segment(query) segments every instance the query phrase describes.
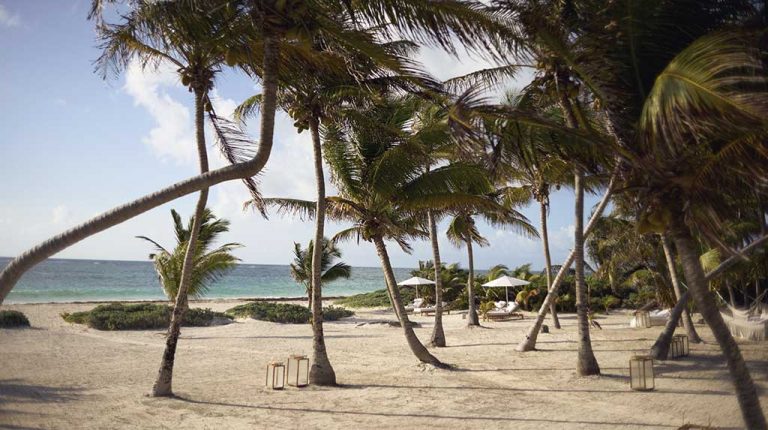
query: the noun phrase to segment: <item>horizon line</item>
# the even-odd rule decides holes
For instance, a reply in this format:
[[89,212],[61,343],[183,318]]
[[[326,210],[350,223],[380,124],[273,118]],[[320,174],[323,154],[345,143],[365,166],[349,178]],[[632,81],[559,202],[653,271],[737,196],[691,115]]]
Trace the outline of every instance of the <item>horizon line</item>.
[[[73,258],[52,257],[43,261],[52,260],[63,260],[86,261],[99,261],[122,262],[126,262],[130,263],[137,262],[142,262],[151,263],[151,260],[134,260],[114,259],[102,258],[104,259],[86,258]],[[264,263],[255,263],[241,262],[237,264],[272,266],[287,266],[290,264]],[[368,268],[381,269],[381,266],[356,266],[352,265],[351,267]],[[411,270],[418,269],[418,267],[393,267],[393,269],[406,269]],[[16,257],[0,256],[0,259],[7,259],[11,260]],[[489,271],[488,267],[483,269],[475,269],[475,271]],[[531,273],[535,273],[538,271],[534,269]],[[466,268],[462,268],[463,270],[467,270]],[[542,272],[545,269],[541,269]]]

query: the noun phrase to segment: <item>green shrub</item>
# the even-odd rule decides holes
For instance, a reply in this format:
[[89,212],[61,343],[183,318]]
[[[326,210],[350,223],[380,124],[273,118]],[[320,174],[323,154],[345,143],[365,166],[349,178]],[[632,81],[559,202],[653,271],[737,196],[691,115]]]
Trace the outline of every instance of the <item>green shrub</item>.
[[323,319],[326,321],[336,321],[340,319],[353,316],[354,312],[350,310],[340,307],[331,306],[323,308]]
[[[162,304],[142,303],[134,304],[112,303],[105,305],[100,305],[89,311],[70,313],[62,313],[61,315],[64,320],[71,323],[85,324],[92,328],[100,330],[133,330],[167,328],[170,323],[172,310],[170,306]],[[225,314],[206,309],[190,308],[185,314],[182,326],[209,326],[215,318],[231,318]]]
[[66,322],[78,324],[88,324],[89,319],[91,311],[83,311],[79,312],[69,313],[65,312],[61,313],[61,316]]
[[29,327],[30,324],[26,316],[21,312],[13,310],[2,310],[0,313],[0,328],[8,328]]
[[[263,321],[281,323],[302,324],[309,323],[311,319],[311,312],[307,307],[293,304],[289,304],[265,302],[252,302],[236,306],[226,311],[227,316],[238,318],[250,318]],[[323,308],[324,321],[334,321],[354,315],[352,311],[339,307],[330,306]]]
[[[388,307],[392,307],[386,289],[382,289],[367,293],[359,294],[336,300],[336,304],[351,308],[365,308]],[[401,288],[400,291],[403,302],[405,304],[412,302],[415,297],[415,288]]]
[[495,309],[495,302],[493,301],[487,301],[481,303],[478,310],[481,316],[485,317],[486,314],[491,311]]
[[575,312],[576,308],[575,307],[575,297],[570,294],[564,294],[557,297],[557,310],[560,312]]
[[456,300],[450,301],[449,305],[451,310],[467,310],[469,306],[468,295],[466,288],[464,288],[461,292],[455,299]]
[[603,309],[603,303],[602,298],[598,297],[591,297],[589,300],[589,308],[590,312],[601,312]]
[[610,295],[603,297],[602,302],[603,306],[607,312],[611,309],[617,308],[621,303],[620,299],[614,296]]
[[213,311],[209,308],[189,308],[185,314],[183,324],[184,326],[201,327],[206,327],[211,325],[216,318],[232,320],[233,318],[221,312],[217,312]]
[[310,322],[311,312],[304,306],[290,304],[263,302],[251,302],[245,304],[239,305],[226,311],[227,314],[233,317],[242,318],[248,317],[258,320],[273,322],[299,324]]

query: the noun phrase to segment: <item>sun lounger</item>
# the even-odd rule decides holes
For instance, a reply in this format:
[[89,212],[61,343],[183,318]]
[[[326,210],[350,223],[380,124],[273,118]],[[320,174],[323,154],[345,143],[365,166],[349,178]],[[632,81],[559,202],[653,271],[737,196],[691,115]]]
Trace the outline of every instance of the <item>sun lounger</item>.
[[505,307],[500,309],[498,308],[494,310],[487,312],[484,316],[486,320],[495,321],[501,321],[513,319],[515,318],[524,319],[523,313],[517,312],[520,308],[519,304],[515,302],[510,302]]
[[424,302],[424,298],[415,298],[411,304],[405,306],[406,313],[412,313],[416,312],[416,309],[420,309]]
[[[659,310],[654,310],[649,312],[650,321],[652,326],[665,326],[669,318],[670,312],[671,314],[671,309],[663,309]],[[629,323],[630,327],[637,327],[638,325],[637,317],[633,316]]]
[[[430,306],[422,308],[416,309],[415,308],[414,313],[419,313],[426,316],[433,315],[436,313],[436,307],[430,305]],[[447,305],[449,305],[445,302],[443,302],[443,312],[447,314],[450,314],[450,310]]]

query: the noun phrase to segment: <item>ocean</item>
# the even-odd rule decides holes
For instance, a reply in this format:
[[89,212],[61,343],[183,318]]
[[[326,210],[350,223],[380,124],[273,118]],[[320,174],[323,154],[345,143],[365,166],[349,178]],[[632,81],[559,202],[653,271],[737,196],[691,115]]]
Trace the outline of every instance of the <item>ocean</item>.
[[[50,259],[38,265],[23,276],[15,287],[9,294],[4,303],[26,303],[92,301],[154,300],[165,299],[152,263],[148,261],[129,261]],[[288,265],[240,264],[211,287],[205,298],[286,297],[303,297],[306,290],[292,279]],[[325,285],[323,289],[324,296],[341,296],[369,292],[386,287],[381,269],[376,267],[353,267],[351,279],[344,279]],[[395,274],[398,280],[409,278],[411,269],[395,268]],[[0,267],[5,267],[11,259],[0,256]]]

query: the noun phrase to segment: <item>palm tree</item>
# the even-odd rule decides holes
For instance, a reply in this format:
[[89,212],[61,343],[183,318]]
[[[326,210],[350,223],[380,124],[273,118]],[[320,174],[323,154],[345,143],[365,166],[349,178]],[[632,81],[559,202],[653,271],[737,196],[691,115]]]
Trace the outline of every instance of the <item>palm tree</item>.
[[[243,246],[237,243],[227,243],[211,249],[212,245],[220,234],[229,231],[229,221],[222,219],[217,219],[210,210],[206,208],[203,214],[194,254],[191,280],[187,294],[196,299],[202,297],[208,290],[211,284],[233,269],[239,260],[230,252],[234,249]],[[159,280],[164,292],[170,301],[175,303],[178,294],[186,251],[194,222],[194,217],[190,218],[186,226],[182,223],[181,217],[173,208],[171,211],[176,239],[176,246],[170,250],[162,246],[157,242],[145,236],[137,236],[155,245],[156,251],[148,256],[154,264]]]
[[[409,98],[401,99],[388,99],[363,111],[353,108],[338,117],[338,121],[326,128],[325,155],[340,195],[326,198],[328,209],[327,215],[334,220],[352,222],[354,226],[336,234],[334,240],[361,239],[374,244],[380,259],[392,304],[411,350],[420,361],[436,365],[443,365],[418,340],[406,315],[390,262],[385,240],[395,241],[406,252],[410,251],[408,240],[415,237],[425,237],[423,211],[430,207],[443,208],[477,203],[477,197],[460,192],[459,183],[479,189],[490,186],[479,169],[464,165],[451,165],[425,172],[422,167],[427,156],[419,145],[414,143],[409,128],[414,112],[414,105]],[[305,216],[315,216],[315,202],[292,199],[265,199],[266,203],[278,207],[278,213],[293,213]]]
[[[205,111],[212,111],[209,93],[213,87],[215,76],[224,62],[225,50],[224,42],[230,33],[228,23],[235,17],[225,8],[210,9],[211,4],[188,5],[176,2],[147,3],[132,8],[118,24],[99,23],[98,28],[102,44],[102,54],[96,63],[105,77],[112,70],[119,72],[133,59],[137,59],[144,66],[156,67],[164,63],[177,67],[181,82],[194,94],[196,142],[201,175],[208,172],[208,162],[204,126]],[[175,353],[186,304],[189,287],[193,279],[195,248],[202,224],[208,197],[208,188],[203,188],[200,192],[192,222],[178,280],[178,292],[175,296],[174,309],[167,335],[166,347],[153,391],[154,396],[172,396],[172,376]]]
[[[527,219],[527,218],[511,207],[510,200],[502,201],[502,204],[471,212],[467,210],[459,211],[453,216],[447,231],[447,236],[451,243],[458,247],[467,246],[469,274],[467,284],[467,290],[469,306],[467,321],[467,327],[480,326],[475,303],[474,278],[474,266],[473,243],[483,246],[488,246],[489,242],[480,233],[476,226],[474,219],[475,215],[483,217],[487,222],[502,228],[512,228],[525,235],[535,237],[539,235]],[[494,192],[487,195],[487,199],[495,203],[503,193]]]
[[[413,133],[413,141],[422,146],[423,150],[429,155],[425,165],[425,169],[428,173],[438,163],[448,161],[446,154],[451,153],[455,143],[451,137],[447,118],[450,107],[446,108],[433,101],[424,101],[417,107],[416,118],[412,127]],[[446,347],[446,340],[442,321],[443,309],[443,294],[445,286],[442,274],[443,264],[440,256],[437,223],[442,214],[437,210],[429,208],[426,212],[427,218],[427,225],[430,243],[432,249],[435,286],[435,320],[429,344],[436,347]]]
[[474,279],[474,267],[473,242],[481,246],[488,246],[489,242],[479,232],[472,217],[466,213],[461,213],[453,217],[446,233],[449,240],[455,246],[459,247],[466,246],[467,250],[468,264],[467,292],[468,296],[468,312],[467,323],[468,327],[478,326],[480,325],[475,302]]
[[[312,259],[314,246],[314,242],[310,241],[306,249],[302,249],[300,243],[294,243],[294,260],[290,265],[291,276],[305,287],[308,298],[309,308],[313,309],[312,278]],[[329,283],[341,279],[348,279],[351,275],[351,267],[345,263],[341,262],[334,263],[334,260],[341,257],[341,252],[334,243],[324,238],[321,253],[321,285]]]
[[[286,73],[278,93],[279,104],[294,120],[299,133],[306,129],[310,129],[317,193],[317,217],[315,223],[315,242],[324,238],[325,208],[325,177],[322,162],[321,127],[342,104],[374,97],[379,92],[393,87],[410,90],[425,80],[413,70],[411,62],[401,55],[414,48],[415,44],[405,41],[380,43],[372,30],[353,28],[354,20],[346,13],[337,15],[337,26],[315,23],[303,31],[298,41],[311,45],[309,52],[302,52],[304,65],[300,69]],[[323,329],[321,277],[321,249],[317,248],[312,256],[314,267],[311,271],[310,306],[313,316],[313,351],[309,382],[316,385],[336,385],[335,373],[325,351]],[[242,120],[256,112],[261,99],[260,94],[249,98],[236,109],[236,117]],[[253,200],[258,209],[264,214],[259,198]],[[286,41],[288,45],[296,42]]]
[[[568,169],[568,163],[551,151],[543,150],[540,141],[553,138],[552,133],[542,133],[534,127],[506,127],[501,130],[497,144],[503,156],[498,157],[499,161],[504,160],[511,168],[510,176],[518,183],[517,187],[524,191],[528,191],[533,199],[539,203],[540,213],[540,230],[545,261],[545,267],[548,291],[553,282],[552,266],[547,221],[549,206],[550,191],[553,186],[559,189],[561,185],[565,185],[570,183],[567,173]],[[532,103],[535,98],[531,96],[512,97],[508,95],[506,103],[511,106],[523,106],[527,103]],[[560,330],[561,326],[556,311],[556,304],[553,302],[549,309],[552,316],[554,327]]]

